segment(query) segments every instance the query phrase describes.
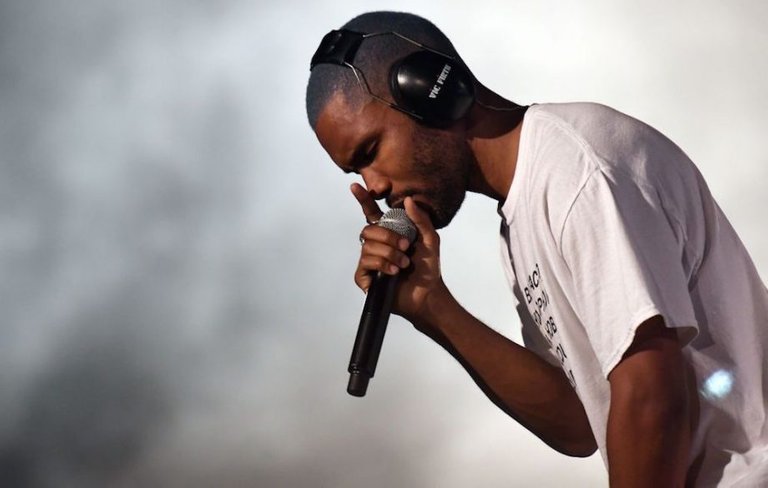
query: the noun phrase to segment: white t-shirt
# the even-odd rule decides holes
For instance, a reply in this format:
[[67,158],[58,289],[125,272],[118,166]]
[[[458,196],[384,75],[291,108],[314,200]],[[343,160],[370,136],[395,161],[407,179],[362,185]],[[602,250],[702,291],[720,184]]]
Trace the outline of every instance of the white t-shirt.
[[691,462],[704,453],[697,486],[768,486],[768,425],[766,421],[768,384],[765,352],[768,348],[768,294],[745,248],[712,197],[697,168],[679,148],[653,128],[605,106],[586,103],[533,105],[524,116],[516,173],[507,198],[500,207],[503,263],[517,302],[525,345],[546,360],[563,368],[583,402],[601,452],[606,461],[606,430],[611,394],[607,378],[633,340],[635,329],[648,318],[661,314],[667,327],[676,328],[686,357],[695,372],[700,401],[700,420],[692,442]]

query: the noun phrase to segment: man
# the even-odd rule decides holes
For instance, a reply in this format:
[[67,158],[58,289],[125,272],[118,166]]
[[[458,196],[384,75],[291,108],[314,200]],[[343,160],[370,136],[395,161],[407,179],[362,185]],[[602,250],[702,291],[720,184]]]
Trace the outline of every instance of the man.
[[[371,273],[402,274],[393,310],[452,353],[493,402],[552,447],[570,456],[587,456],[599,449],[608,467],[611,486],[768,486],[768,447],[766,349],[768,338],[768,293],[741,242],[714,201],[696,167],[679,148],[651,127],[609,108],[594,104],[547,104],[523,107],[501,98],[474,78],[446,37],[430,22],[409,14],[378,12],[361,15],[326,37],[314,57],[306,96],[310,123],[325,150],[342,170],[362,175],[365,185],[351,185],[368,223],[361,232],[362,248],[354,280],[364,291],[371,285]],[[449,224],[469,190],[498,200],[504,266],[516,298],[526,348],[513,343],[479,321],[462,308],[441,280],[437,229]],[[381,215],[380,198],[392,207],[403,206],[420,233],[412,251],[399,235],[373,224]]]

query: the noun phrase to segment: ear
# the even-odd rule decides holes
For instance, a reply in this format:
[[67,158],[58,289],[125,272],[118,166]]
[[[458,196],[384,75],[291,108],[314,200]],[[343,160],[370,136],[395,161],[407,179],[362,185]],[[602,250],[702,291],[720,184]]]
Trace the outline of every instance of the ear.
[[418,51],[405,57],[393,65],[390,74],[390,88],[393,96],[398,105],[424,118],[426,123],[439,125],[447,125],[464,117],[474,103],[474,84],[471,74],[456,61],[445,56],[428,51]]

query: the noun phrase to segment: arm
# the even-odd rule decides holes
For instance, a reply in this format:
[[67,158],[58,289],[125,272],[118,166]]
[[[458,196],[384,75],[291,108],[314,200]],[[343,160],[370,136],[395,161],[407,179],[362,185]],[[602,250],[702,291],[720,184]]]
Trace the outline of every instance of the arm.
[[[457,358],[484,392],[494,403],[553,448],[563,453],[574,456],[588,456],[596,450],[596,444],[582,404],[562,371],[486,326],[462,308],[447,289],[440,274],[439,257],[439,236],[435,231],[427,214],[416,206],[412,199],[408,198],[405,203],[406,211],[419,230],[419,237],[409,257],[403,251],[405,247],[398,236],[389,230],[373,225],[366,226],[361,234],[365,241],[363,245],[355,279],[359,287],[365,290],[371,285],[370,273],[377,271],[389,274],[402,273],[393,307],[395,312],[413,323],[416,328],[432,338]],[[379,219],[381,212],[366,190],[359,185],[353,185],[352,190],[369,221]]]
[[464,310],[447,290],[433,296],[425,317],[413,323],[416,327],[439,343],[459,361],[482,390],[495,404],[555,450],[570,456],[585,457],[594,453],[597,447],[592,431],[581,402],[561,369],[546,362],[527,349],[509,340],[481,322]]
[[611,387],[611,401],[607,432],[607,443],[610,487],[682,487],[685,482],[691,431],[691,413],[695,411],[695,392],[689,392],[686,368],[675,331],[665,327],[662,317],[656,316],[643,323],[637,330],[634,341],[619,364],[612,370],[608,377]]

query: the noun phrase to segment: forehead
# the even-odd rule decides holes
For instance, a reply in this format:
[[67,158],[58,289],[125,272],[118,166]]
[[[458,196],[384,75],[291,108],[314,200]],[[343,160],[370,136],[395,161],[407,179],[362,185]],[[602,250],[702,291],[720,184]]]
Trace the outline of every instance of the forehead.
[[377,131],[381,129],[381,117],[376,116],[376,104],[369,103],[350,103],[341,92],[336,92],[320,113],[316,127],[316,134],[320,143],[333,160],[338,164],[347,160],[359,143],[368,138]]

